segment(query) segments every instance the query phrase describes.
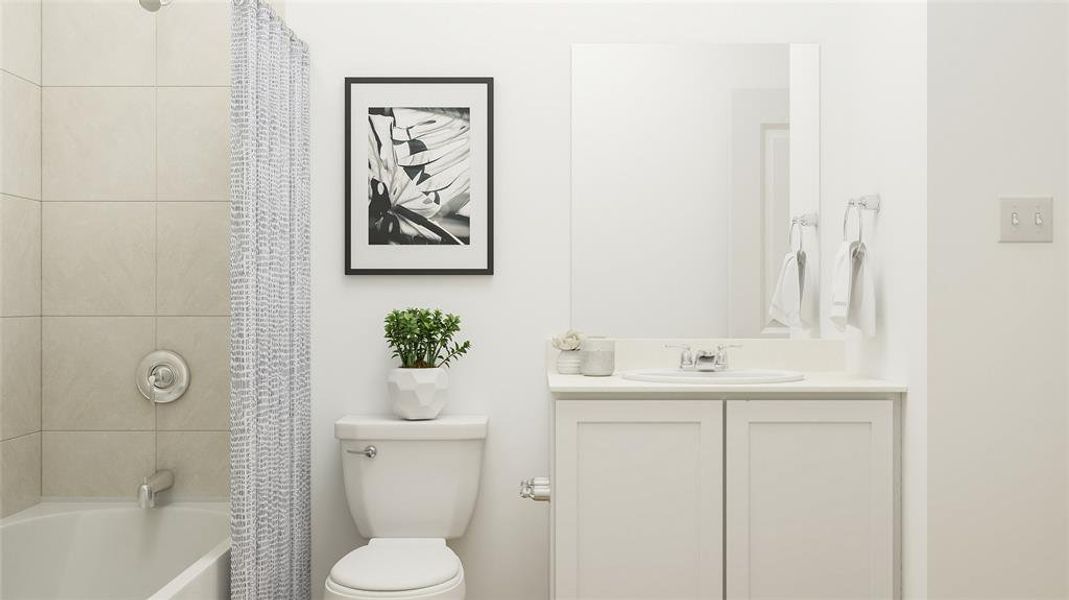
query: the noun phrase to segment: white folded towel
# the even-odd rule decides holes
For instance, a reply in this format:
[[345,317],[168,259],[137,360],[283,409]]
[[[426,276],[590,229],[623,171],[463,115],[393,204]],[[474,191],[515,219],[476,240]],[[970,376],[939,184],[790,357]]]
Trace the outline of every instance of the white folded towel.
[[831,290],[831,299],[830,318],[835,327],[841,331],[846,330],[852,285],[853,267],[852,255],[856,242],[842,242],[835,256],[833,268],[833,276]]
[[867,250],[863,243],[855,242],[842,243],[835,257],[831,300],[830,319],[837,329],[844,331],[848,325],[859,329],[864,336],[871,337],[875,332],[875,295],[871,272],[867,265]]
[[[798,258],[801,302],[800,311],[800,319],[803,329],[810,329],[819,323],[819,282],[810,282],[811,274],[807,265],[808,259],[805,250],[798,250]],[[811,288],[816,292],[807,292]]]
[[772,295],[768,311],[768,318],[794,329],[802,327],[801,311],[801,301],[802,287],[798,254],[794,252],[788,252],[783,260],[775,289]]
[[860,330],[865,337],[872,337],[875,333],[875,297],[874,286],[871,274],[871,270],[868,266],[867,249],[864,243],[859,243],[853,254],[854,269],[853,267],[852,287],[848,317],[848,324]]

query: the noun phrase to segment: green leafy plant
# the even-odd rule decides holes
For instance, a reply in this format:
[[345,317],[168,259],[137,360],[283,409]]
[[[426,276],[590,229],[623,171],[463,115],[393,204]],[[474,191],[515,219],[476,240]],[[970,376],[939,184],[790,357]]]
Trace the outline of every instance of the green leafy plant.
[[439,309],[410,308],[392,311],[386,316],[384,329],[386,341],[392,350],[392,356],[400,359],[402,368],[433,368],[441,366],[449,366],[450,362],[463,355],[471,348],[471,341],[457,342],[453,341],[454,336],[460,331],[460,319],[457,315],[444,313]]

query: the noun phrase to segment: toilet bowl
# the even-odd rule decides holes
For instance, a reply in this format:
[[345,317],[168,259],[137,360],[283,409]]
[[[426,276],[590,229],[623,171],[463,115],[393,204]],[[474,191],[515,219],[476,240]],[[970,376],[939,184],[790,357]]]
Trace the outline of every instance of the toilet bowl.
[[485,416],[446,416],[432,421],[403,421],[392,417],[346,416],[335,423],[335,435],[340,441],[344,484],[350,512],[362,537],[371,541],[349,552],[335,564],[325,582],[324,600],[463,600],[465,594],[464,571],[460,560],[445,542],[463,535],[471,519],[477,497],[488,421]]
[[366,545],[353,550],[334,565],[326,582],[324,600],[406,600],[410,599],[431,600],[463,600],[465,591],[463,567],[459,559],[446,545],[443,538],[380,539],[373,539]]

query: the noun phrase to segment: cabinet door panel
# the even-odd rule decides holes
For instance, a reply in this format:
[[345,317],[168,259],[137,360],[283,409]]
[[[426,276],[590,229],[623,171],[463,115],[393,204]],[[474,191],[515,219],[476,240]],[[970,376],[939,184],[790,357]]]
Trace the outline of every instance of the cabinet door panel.
[[722,597],[722,403],[718,401],[558,401],[557,406],[556,466],[554,480],[556,599],[701,599]]
[[731,401],[727,408],[726,484],[727,588],[729,599],[834,599],[890,598],[894,595],[895,545],[893,406],[892,401]]

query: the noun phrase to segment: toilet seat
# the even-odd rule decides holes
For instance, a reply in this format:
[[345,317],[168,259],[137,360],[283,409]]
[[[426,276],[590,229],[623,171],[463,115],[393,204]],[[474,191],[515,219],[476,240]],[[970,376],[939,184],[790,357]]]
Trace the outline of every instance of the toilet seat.
[[328,600],[401,599],[442,600],[462,599],[464,595],[463,569],[459,558],[449,549],[442,538],[374,538],[366,545],[353,550],[334,565],[326,582],[326,596]]

